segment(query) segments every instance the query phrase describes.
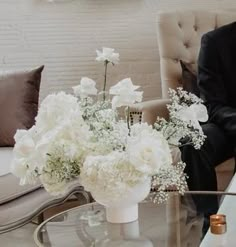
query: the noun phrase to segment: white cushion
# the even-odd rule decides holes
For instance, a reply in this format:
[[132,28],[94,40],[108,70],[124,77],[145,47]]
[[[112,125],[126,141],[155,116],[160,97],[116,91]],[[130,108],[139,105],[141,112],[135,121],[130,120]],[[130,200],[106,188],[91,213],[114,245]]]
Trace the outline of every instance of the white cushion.
[[13,148],[11,147],[0,147],[0,176],[5,175],[9,173],[10,173],[10,167],[12,160],[12,152]]

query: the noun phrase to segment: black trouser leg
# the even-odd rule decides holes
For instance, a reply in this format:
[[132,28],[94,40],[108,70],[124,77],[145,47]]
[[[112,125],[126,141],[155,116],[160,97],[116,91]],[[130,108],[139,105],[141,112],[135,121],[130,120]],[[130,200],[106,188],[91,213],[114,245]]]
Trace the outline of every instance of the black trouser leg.
[[[202,127],[205,134],[207,138],[204,144],[201,148],[201,150],[196,150],[191,146],[185,146],[181,148],[182,155],[182,159],[186,164],[185,171],[189,178],[187,180],[188,186],[190,191],[194,191],[198,190],[203,191],[217,191],[217,183],[216,178],[215,167],[222,162],[229,158],[233,156],[233,150],[232,146],[230,142],[221,129],[213,124],[206,124],[202,126]],[[198,212],[202,212],[204,213],[217,211],[218,206],[217,197],[215,196],[201,196],[197,195],[193,196]]]

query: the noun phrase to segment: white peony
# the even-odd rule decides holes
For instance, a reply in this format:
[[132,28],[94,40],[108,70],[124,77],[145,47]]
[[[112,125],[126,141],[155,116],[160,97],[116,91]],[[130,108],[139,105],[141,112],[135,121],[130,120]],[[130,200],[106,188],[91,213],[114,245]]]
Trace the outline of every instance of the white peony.
[[146,180],[148,178],[148,174],[143,174],[139,171],[136,168],[132,163],[130,163],[125,152],[120,152],[114,151],[106,155],[87,156],[83,166],[81,169],[80,179],[81,183],[85,188],[85,190],[90,191],[97,197],[105,197],[109,201],[115,201],[119,199],[124,193],[126,193],[133,187],[142,181]]
[[63,121],[67,120],[71,113],[72,112],[77,112],[77,114],[81,114],[77,98],[75,96],[61,92],[60,93],[48,95],[42,102],[39,109],[38,114],[36,118],[36,122],[37,130],[42,134],[53,129],[57,126],[61,125]]
[[103,50],[102,51],[96,50],[97,55],[96,60],[97,61],[107,62],[111,62],[113,64],[117,64],[119,61],[119,53],[115,53],[113,48],[103,48]]
[[95,81],[87,77],[82,77],[81,82],[80,80],[80,85],[78,85],[74,87],[72,87],[75,95],[81,97],[81,98],[85,98],[89,95],[95,95],[97,94],[96,83]]
[[197,129],[202,130],[201,125],[200,127],[199,121],[202,122],[206,122],[208,119],[208,114],[205,105],[201,104],[196,104],[196,103],[189,106],[182,107],[177,113],[178,118],[179,118],[184,121],[188,122],[193,125],[193,127]]
[[[171,154],[168,143],[161,133],[154,130],[150,131],[149,127],[144,129],[140,128],[140,132],[135,135],[131,135],[128,140],[127,149],[128,154],[130,162],[135,165],[136,169],[145,174],[153,175],[157,174],[160,168],[170,166],[172,162]],[[132,127],[131,132],[132,134]]]
[[126,78],[119,82],[115,85],[112,87],[111,87],[109,92],[111,95],[115,95],[112,100],[112,107],[113,109],[121,106],[128,106],[136,102],[142,102],[143,92],[139,91],[134,91],[140,87],[138,86],[133,85],[133,84],[130,78]]

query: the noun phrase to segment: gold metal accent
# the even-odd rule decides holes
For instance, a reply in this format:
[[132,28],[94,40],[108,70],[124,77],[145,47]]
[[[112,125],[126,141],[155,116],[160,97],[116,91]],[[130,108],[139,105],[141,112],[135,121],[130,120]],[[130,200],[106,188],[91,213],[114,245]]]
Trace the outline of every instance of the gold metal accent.
[[214,214],[210,216],[210,225],[216,223],[226,222],[226,215],[222,214]]
[[212,223],[210,226],[211,233],[216,234],[224,234],[227,230],[227,226],[226,222],[221,222],[219,223]]
[[210,227],[211,233],[216,234],[223,234],[227,231],[226,216],[227,215],[221,214],[215,214],[210,216]]

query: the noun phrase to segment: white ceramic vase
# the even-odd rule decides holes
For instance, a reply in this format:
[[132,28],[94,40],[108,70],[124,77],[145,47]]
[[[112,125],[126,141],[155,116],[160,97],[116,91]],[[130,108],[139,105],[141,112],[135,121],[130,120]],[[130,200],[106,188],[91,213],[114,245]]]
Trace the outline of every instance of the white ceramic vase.
[[106,212],[106,218],[108,222],[113,223],[125,223],[132,222],[138,219],[138,203],[145,199],[148,195],[150,191],[151,183],[151,179],[147,179],[141,183],[136,185],[130,191],[119,198],[115,200],[107,198],[99,198],[95,195],[92,193],[93,198],[100,204],[105,206]]

